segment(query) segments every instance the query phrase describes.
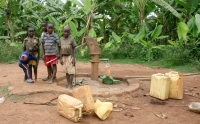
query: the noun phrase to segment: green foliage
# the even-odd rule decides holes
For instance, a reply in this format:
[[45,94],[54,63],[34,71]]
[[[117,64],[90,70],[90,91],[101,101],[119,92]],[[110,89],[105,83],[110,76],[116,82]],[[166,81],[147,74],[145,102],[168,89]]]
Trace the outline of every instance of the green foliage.
[[163,0],[152,0],[152,1],[166,9],[170,11],[172,14],[178,18],[182,17],[181,16],[177,11],[166,2]]
[[186,37],[189,30],[187,25],[183,22],[179,22],[178,25],[177,31],[179,39],[181,40],[182,39],[185,41],[187,41],[187,37]]
[[197,26],[198,30],[198,33],[200,33],[200,15],[198,14],[196,14],[195,17],[195,22]]
[[[158,61],[162,59],[166,62],[168,66],[174,66],[193,63],[192,60],[199,61],[200,55],[199,55],[200,17],[199,13],[200,11],[198,2],[199,0],[151,0],[138,0],[128,1],[116,0],[118,1],[110,0],[106,1],[84,0],[68,0],[66,4],[59,0],[44,0],[40,1],[36,0],[31,0],[27,1],[21,0],[17,0],[11,1],[1,0],[0,5],[0,53],[1,57],[0,62],[12,62],[17,60],[19,55],[21,52],[21,45],[20,41],[24,38],[27,28],[30,26],[35,28],[36,36],[40,37],[41,31],[41,21],[48,21],[54,23],[56,31],[55,31],[61,38],[62,34],[62,30],[64,26],[69,25],[71,29],[71,34],[75,39],[78,45],[84,43],[84,37],[91,37],[96,38],[101,48],[102,52],[101,56],[103,57],[125,59],[138,59],[144,61]],[[83,47],[82,49],[77,51],[77,56],[81,57],[90,58],[87,47]]]
[[190,14],[195,12],[198,7],[199,0],[175,0],[177,4],[178,3],[180,5],[184,7],[185,11],[186,13],[186,11],[190,13]]
[[91,0],[83,0],[84,2],[84,10],[87,15],[91,10],[92,9]]
[[187,24],[189,29],[189,33],[191,33],[192,37],[197,37],[198,35],[198,29],[196,24],[195,23],[195,19],[193,16],[188,22]]
[[155,38],[159,38],[157,37],[161,34],[162,30],[162,27],[164,26],[160,25],[158,26],[156,26],[156,27],[151,34],[152,40],[157,39]]
[[20,53],[21,55],[22,49],[22,44],[19,43],[16,48],[15,46],[17,45],[12,44],[14,45],[11,44],[11,45],[7,43],[4,43],[0,41],[0,56],[1,56],[0,58],[0,62],[5,62],[12,63],[17,61],[19,57]]
[[20,31],[22,32],[18,32],[13,36],[16,38],[22,35],[27,34],[27,31]]
[[92,28],[89,30],[88,37],[94,37],[95,39],[96,35],[96,31],[95,33],[94,28]]

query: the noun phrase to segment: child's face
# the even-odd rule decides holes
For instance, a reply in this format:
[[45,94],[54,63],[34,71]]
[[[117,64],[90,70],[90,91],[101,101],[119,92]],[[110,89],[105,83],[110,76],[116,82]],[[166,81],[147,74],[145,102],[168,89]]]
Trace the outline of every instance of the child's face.
[[47,27],[47,31],[49,34],[53,34],[52,33],[54,29],[54,28],[53,24],[48,24]]
[[47,28],[47,27],[46,23],[42,23],[42,31],[46,32]]
[[33,37],[34,33],[34,29],[33,28],[29,28],[28,31],[28,35],[29,37]]
[[64,29],[63,31],[63,35],[66,39],[70,34],[70,30],[68,29]]

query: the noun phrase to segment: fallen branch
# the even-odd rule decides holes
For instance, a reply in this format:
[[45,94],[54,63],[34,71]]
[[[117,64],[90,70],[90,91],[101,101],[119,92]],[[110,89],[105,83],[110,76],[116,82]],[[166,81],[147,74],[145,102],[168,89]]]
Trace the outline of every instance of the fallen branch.
[[190,74],[185,74],[182,76],[191,76],[196,75],[200,75],[200,73],[188,73]]
[[200,99],[199,97],[195,96],[197,93],[185,93],[183,94],[187,95]]
[[44,103],[38,103],[28,102],[24,102],[24,104],[29,104],[38,105],[42,105],[55,106],[57,104],[49,103],[50,102]]
[[29,104],[38,105],[42,105],[55,106],[57,104],[50,103],[53,101],[59,97],[57,97],[52,99],[48,102],[42,103],[27,102],[24,102],[24,104]]

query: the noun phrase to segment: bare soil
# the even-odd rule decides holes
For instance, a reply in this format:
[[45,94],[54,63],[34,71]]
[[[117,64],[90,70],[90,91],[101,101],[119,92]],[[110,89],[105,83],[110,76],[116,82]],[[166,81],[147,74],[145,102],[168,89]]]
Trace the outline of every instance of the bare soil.
[[[113,103],[115,108],[110,115],[105,121],[101,121],[95,114],[84,115],[82,120],[80,124],[130,124],[134,123],[139,124],[200,124],[200,119],[199,114],[193,112],[188,109],[188,104],[195,101],[200,103],[200,75],[191,75],[183,77],[184,81],[184,98],[181,100],[170,99],[163,101],[154,98],[148,95],[150,88],[150,81],[149,77],[153,74],[158,73],[165,73],[171,71],[171,69],[165,69],[154,67],[148,67],[140,65],[134,64],[115,64],[111,63],[111,76],[118,76],[122,77],[129,76],[148,77],[144,79],[138,78],[136,79],[140,85],[139,89],[133,92],[119,95],[114,95],[109,97],[105,97],[95,96],[93,100],[99,99],[102,101],[109,101]],[[4,64],[0,63],[0,87],[10,84],[9,91],[19,95],[12,95],[5,100],[0,106],[0,124],[65,124],[69,124],[74,123],[69,120],[61,116],[57,112],[57,107],[56,105],[57,101],[56,97],[63,93],[66,89],[63,88],[63,91],[56,90],[56,83],[62,82],[66,82],[65,75],[62,71],[59,63],[58,66],[58,70],[56,82],[55,84],[47,84],[41,80],[47,76],[46,66],[45,68],[42,61],[40,61],[38,72],[38,80],[33,84],[25,83],[23,80],[24,75],[22,70],[17,63],[11,64]],[[90,73],[91,66],[89,62],[84,63],[82,62],[77,62],[77,73]],[[99,74],[102,75],[104,74],[105,63],[100,63],[99,67]],[[159,114],[163,114],[167,117],[161,118],[155,115],[155,113]],[[34,103],[36,104],[24,104],[30,102]],[[55,89],[53,90],[50,89],[55,87]],[[23,94],[23,96],[18,96]]]

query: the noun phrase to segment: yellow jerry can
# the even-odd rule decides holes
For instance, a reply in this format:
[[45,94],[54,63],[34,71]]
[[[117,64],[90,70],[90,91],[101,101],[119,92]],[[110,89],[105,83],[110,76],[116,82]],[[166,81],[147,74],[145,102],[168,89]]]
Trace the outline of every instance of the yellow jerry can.
[[159,73],[157,74],[153,74],[151,78],[150,92],[150,96],[163,100],[164,100],[168,99],[169,91],[170,80],[169,76],[164,75],[164,74]]
[[78,122],[81,121],[82,117],[82,111],[83,103],[79,100],[70,96],[66,95],[67,94],[63,94],[58,97],[57,112],[61,115],[74,122]]
[[95,107],[94,111],[97,116],[102,120],[105,120],[110,114],[113,109],[113,104],[110,102],[101,102],[101,101],[97,99],[95,103]]
[[170,80],[169,94],[169,98],[178,99],[183,99],[183,79],[182,75],[177,72],[173,71],[170,72],[165,74],[169,76]]
[[83,110],[81,111],[86,112],[92,112],[94,109],[94,102],[90,88],[90,87],[89,85],[85,85],[83,86],[78,87],[74,89],[73,88],[72,95],[73,97],[79,99],[81,102],[82,100],[82,102],[84,106],[83,105]]

